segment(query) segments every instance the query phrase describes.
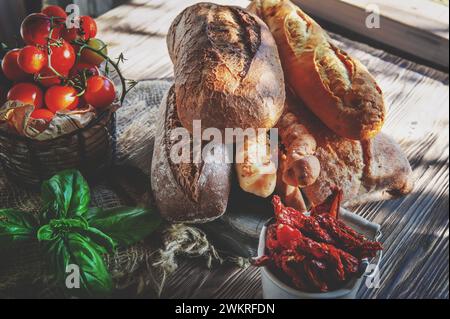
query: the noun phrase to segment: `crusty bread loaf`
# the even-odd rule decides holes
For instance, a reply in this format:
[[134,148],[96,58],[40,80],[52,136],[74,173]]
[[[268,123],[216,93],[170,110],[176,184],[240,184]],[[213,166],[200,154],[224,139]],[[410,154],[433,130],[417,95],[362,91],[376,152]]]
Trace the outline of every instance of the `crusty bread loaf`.
[[407,158],[397,143],[387,136],[381,133],[371,140],[361,141],[350,140],[339,136],[329,129],[300,102],[298,102],[297,113],[298,117],[315,138],[317,143],[315,155],[319,160],[321,168],[321,172],[315,183],[302,189],[303,194],[311,204],[321,204],[336,188],[344,191],[344,204],[348,206],[364,203],[370,201],[387,199],[405,195],[411,192],[414,184],[411,167]]
[[351,139],[360,140],[373,138],[381,129],[385,121],[386,111],[382,92],[375,80],[365,67],[357,60],[333,45],[326,33],[316,22],[288,0],[252,0],[249,10],[259,15],[268,25],[277,43],[286,78],[287,83],[315,114],[331,129],[340,136]]
[[284,77],[275,41],[267,27],[258,17],[241,8],[230,6],[222,6],[210,3],[199,3],[184,10],[174,21],[169,30],[167,41],[170,56],[174,64],[176,101],[179,117],[183,126],[192,132],[193,120],[202,120],[202,129],[213,127],[223,130],[227,128],[272,128],[276,123],[283,112],[285,97]]
[[[210,161],[212,155],[208,153],[207,158],[203,158],[202,162],[197,164],[193,161],[177,163],[171,160],[171,153],[175,152],[173,146],[181,142],[171,135],[172,131],[181,127],[176,110],[174,86],[172,86],[167,95],[163,100],[160,107],[160,116],[159,125],[156,133],[151,175],[152,190],[158,207],[163,217],[172,222],[199,223],[211,221],[223,215],[227,207],[232,175],[232,165],[222,161]],[[224,144],[214,146],[214,155],[224,159],[226,150]],[[191,150],[193,150],[192,140],[189,140]]]

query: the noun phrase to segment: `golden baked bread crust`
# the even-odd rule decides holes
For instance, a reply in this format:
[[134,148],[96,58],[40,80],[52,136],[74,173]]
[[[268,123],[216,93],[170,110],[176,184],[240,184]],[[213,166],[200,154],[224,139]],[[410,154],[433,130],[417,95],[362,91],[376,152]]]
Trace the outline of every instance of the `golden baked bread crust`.
[[194,120],[202,120],[202,129],[213,127],[223,130],[227,128],[273,128],[284,110],[285,94],[284,77],[275,41],[267,27],[258,17],[238,7],[222,6],[209,3],[200,3],[186,9],[176,18],[171,27],[167,39],[169,53],[174,64],[176,101],[179,117],[184,127],[192,132]]
[[249,7],[250,11],[256,13],[267,23],[277,43],[287,83],[315,114],[331,129],[340,136],[351,139],[360,140],[373,138],[381,129],[384,123],[386,114],[383,93],[373,77],[361,63],[333,45],[326,33],[316,22],[288,0],[254,0]]

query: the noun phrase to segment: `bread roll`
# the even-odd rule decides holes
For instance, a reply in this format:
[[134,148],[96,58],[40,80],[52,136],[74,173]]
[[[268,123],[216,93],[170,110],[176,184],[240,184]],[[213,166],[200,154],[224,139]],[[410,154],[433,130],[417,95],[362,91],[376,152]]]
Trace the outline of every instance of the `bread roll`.
[[304,198],[299,187],[295,186],[289,185],[283,181],[283,177],[282,176],[285,171],[283,166],[285,162],[280,159],[280,165],[278,171],[278,176],[276,186],[276,193],[281,197],[282,201],[286,206],[291,207],[301,212],[307,212],[307,206],[305,202]]
[[285,94],[284,77],[275,41],[267,27],[258,17],[238,7],[224,6],[208,3],[199,3],[184,10],[175,20],[170,28],[167,41],[170,56],[174,64],[176,101],[179,117],[183,126],[192,132],[194,120],[202,120],[202,129],[213,127],[222,130],[226,128],[273,128],[284,110]]
[[[247,192],[263,198],[266,198],[273,194],[276,186],[277,176],[277,168],[275,164],[271,159],[270,148],[266,134],[260,134],[250,138],[242,146],[243,157],[242,155],[243,162],[235,165],[238,178],[241,189]],[[240,147],[238,145],[238,152]]]
[[280,161],[280,178],[288,185],[298,187],[304,187],[313,184],[319,175],[320,171],[320,163],[314,154],[317,146],[315,139],[304,125],[300,121],[298,117],[295,113],[295,99],[288,97],[287,104],[286,113],[282,116],[277,126],[283,147],[283,154]]
[[331,129],[340,136],[351,139],[360,140],[373,138],[381,129],[384,123],[386,115],[383,93],[373,77],[360,62],[332,44],[326,33],[316,22],[288,0],[252,0],[249,10],[259,15],[268,25],[277,43],[286,78],[287,83],[315,114]]
[[[225,213],[227,206],[230,189],[232,173],[232,165],[225,162],[225,160],[216,162],[210,161],[214,156],[208,153],[202,162],[197,164],[192,161],[184,163],[174,163],[171,158],[171,154],[177,153],[179,142],[176,136],[172,136],[173,130],[181,128],[181,124],[177,116],[175,100],[176,100],[174,87],[172,86],[167,95],[163,100],[160,107],[160,117],[159,126],[156,133],[151,175],[152,190],[158,207],[162,216],[169,221],[184,223],[200,223],[212,221]],[[221,144],[214,147],[214,154],[220,159],[225,159],[225,146]],[[188,146],[193,150],[192,140],[188,139]]]

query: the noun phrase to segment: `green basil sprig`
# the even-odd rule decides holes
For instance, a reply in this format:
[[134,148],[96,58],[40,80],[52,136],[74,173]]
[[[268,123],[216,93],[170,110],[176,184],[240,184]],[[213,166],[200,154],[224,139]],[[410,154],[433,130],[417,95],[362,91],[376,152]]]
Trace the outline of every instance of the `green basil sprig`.
[[18,243],[30,240],[35,236],[35,230],[38,225],[37,219],[30,213],[25,213],[20,211],[9,209],[2,209],[0,212],[0,251],[11,248],[13,246]]
[[90,200],[90,191],[87,182],[79,172],[74,170],[68,170],[59,173],[42,184],[42,199],[44,203],[44,210],[40,215],[40,223],[32,214],[8,209],[0,210],[0,250],[14,248],[15,244],[28,241],[37,240],[42,243],[52,271],[60,285],[65,288],[66,272],[68,265],[77,265],[80,271],[80,289],[72,289],[67,292],[71,295],[83,297],[98,297],[105,296],[111,293],[113,287],[112,280],[102,256],[109,253],[113,253],[117,246],[129,246],[145,238],[157,229],[161,223],[161,217],[147,208],[134,208],[124,207],[105,210],[98,208],[89,208]]

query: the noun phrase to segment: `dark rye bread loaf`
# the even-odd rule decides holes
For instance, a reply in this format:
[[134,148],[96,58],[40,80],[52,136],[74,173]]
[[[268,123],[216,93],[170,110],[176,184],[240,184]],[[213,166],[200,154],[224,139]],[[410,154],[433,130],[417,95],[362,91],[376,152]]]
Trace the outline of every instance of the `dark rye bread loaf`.
[[174,64],[176,101],[180,120],[183,125],[192,132],[193,120],[202,120],[202,129],[213,127],[222,130],[226,128],[273,128],[284,110],[285,94],[284,77],[275,41],[267,27],[258,17],[238,7],[217,5],[210,3],[199,3],[184,10],[174,21],[170,28],[167,39],[169,54]]
[[[223,161],[215,163],[209,160],[211,155],[200,163],[174,163],[171,159],[171,153],[177,152],[181,144],[178,136],[172,136],[171,132],[182,127],[177,115],[175,101],[176,97],[173,85],[160,105],[159,125],[156,133],[151,175],[152,189],[158,209],[163,217],[171,222],[190,223],[199,223],[211,221],[223,215],[227,206],[231,183],[232,165]],[[223,158],[226,150],[224,145],[215,145],[214,152],[219,158]],[[188,142],[191,152],[191,160],[193,147],[191,138]]]

